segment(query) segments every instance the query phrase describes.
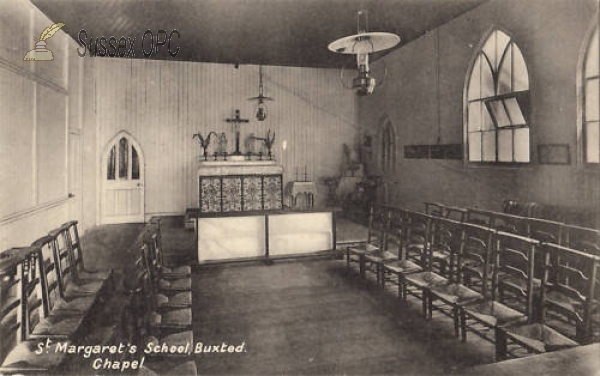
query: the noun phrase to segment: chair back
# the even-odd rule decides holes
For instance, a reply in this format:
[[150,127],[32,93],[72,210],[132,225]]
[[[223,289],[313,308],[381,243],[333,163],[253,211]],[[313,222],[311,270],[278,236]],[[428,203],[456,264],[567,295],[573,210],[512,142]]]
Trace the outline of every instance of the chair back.
[[[533,319],[534,299],[534,285],[535,279],[534,268],[539,241],[529,238],[505,232],[497,232],[494,251],[493,286],[492,290],[494,295],[497,291],[501,294],[499,301],[504,302],[525,302],[523,304],[513,306],[525,313],[530,321]],[[506,290],[511,294],[511,298],[505,295]]]
[[432,232],[431,228],[433,216],[427,214],[406,210],[407,217],[406,236],[405,247],[404,245],[405,258],[417,262],[420,266],[431,269],[431,263],[429,262],[428,254],[430,249]]
[[65,295],[66,286],[62,282],[58,266],[55,248],[52,246],[54,239],[48,235],[37,240],[32,244],[39,248],[38,255],[38,272],[43,283],[42,284],[43,295],[46,312],[51,312],[60,301],[66,298]]
[[563,230],[564,224],[560,222],[536,218],[529,218],[526,220],[527,226],[527,236],[542,242],[544,242],[562,245],[563,239]]
[[[541,294],[544,303],[542,309],[542,320],[545,320],[547,309],[554,309],[569,319],[575,321],[578,329],[577,338],[581,343],[590,343],[593,337],[592,326],[592,311],[594,307],[596,289],[598,282],[598,267],[600,263],[600,257],[591,254],[554,244],[544,243],[542,247],[548,267]],[[569,305],[561,304],[563,299],[555,300],[546,298],[548,291],[568,299]]]
[[446,206],[445,209],[445,213],[444,217],[450,219],[460,222],[462,222],[466,221],[468,215],[468,211],[466,208],[454,206]]
[[45,317],[49,316],[50,312],[45,297],[45,285],[43,275],[39,271],[42,264],[41,253],[40,249],[36,248],[27,253],[22,263],[21,272],[21,286],[22,306],[21,311],[22,317],[22,340],[27,340],[39,322]]
[[461,236],[461,244],[458,259],[457,269],[459,282],[474,289],[478,289],[486,298],[490,292],[488,292],[489,286],[491,257],[493,246],[493,240],[494,230],[484,226],[464,222],[461,226],[462,231]]
[[74,262],[69,240],[66,234],[67,229],[62,226],[61,227],[50,232],[49,232],[48,236],[52,239],[51,243],[51,247],[53,247],[56,260],[55,260],[59,270],[59,275],[62,282],[62,287],[63,291],[69,283],[73,282],[78,283],[79,281],[78,274]]
[[26,252],[23,252],[21,248],[14,248],[0,252],[0,339],[0,365],[13,347],[22,341],[22,328],[23,324],[22,305],[22,284],[21,286],[22,265]]
[[63,234],[66,238],[66,242],[70,245],[71,253],[72,251],[73,262],[77,269],[81,270],[85,269],[83,250],[77,226],[78,222],[76,219],[71,221],[67,222],[60,227],[64,230]]
[[491,212],[477,208],[468,208],[466,216],[466,222],[473,224],[489,227],[493,226],[492,225],[492,216]]
[[445,205],[435,202],[424,202],[425,209],[425,213],[436,217],[444,217],[445,215]]
[[459,277],[457,271],[457,262],[460,252],[462,237],[462,229],[461,222],[451,219],[438,217],[434,217],[432,220],[431,230],[432,234],[432,242],[428,256],[428,263],[432,264],[434,262],[433,257],[433,251],[439,251],[448,255],[449,255],[449,262],[448,262],[450,278],[459,284]]
[[564,245],[569,248],[578,250],[598,256],[600,256],[600,230],[573,225],[563,225],[564,231],[563,235],[565,236]]
[[528,236],[527,222],[527,218],[516,215],[505,213],[496,212],[492,212],[492,226],[495,230],[514,234],[524,236]]
[[406,239],[406,234],[408,223],[408,217],[406,211],[400,208],[393,207],[389,209],[388,228],[386,232],[386,248],[389,250],[398,250],[398,258],[402,258],[402,252]]

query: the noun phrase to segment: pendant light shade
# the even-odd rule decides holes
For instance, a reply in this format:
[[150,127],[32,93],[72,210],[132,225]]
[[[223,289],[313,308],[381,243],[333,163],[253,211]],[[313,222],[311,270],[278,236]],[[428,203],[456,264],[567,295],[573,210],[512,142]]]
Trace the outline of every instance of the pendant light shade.
[[[383,78],[378,81],[372,74],[369,64],[369,55],[376,52],[381,51],[395,47],[400,41],[400,37],[396,34],[384,32],[368,32],[367,10],[360,10],[357,16],[357,34],[343,37],[334,41],[328,45],[328,49],[333,52],[343,54],[351,54],[356,55],[357,72],[358,76],[353,79],[351,89],[355,90],[359,95],[367,95],[371,94],[376,86],[381,84],[388,71],[384,68],[385,74]],[[364,26],[361,25],[361,19],[364,19]],[[342,69],[341,77],[343,82],[343,71]]]
[[255,108],[255,115],[258,121],[263,121],[267,118],[268,110],[265,101],[273,101],[274,99],[270,97],[265,96],[264,94],[263,79],[262,66],[259,66],[259,95],[255,97],[249,98],[249,100],[257,101],[257,104]]

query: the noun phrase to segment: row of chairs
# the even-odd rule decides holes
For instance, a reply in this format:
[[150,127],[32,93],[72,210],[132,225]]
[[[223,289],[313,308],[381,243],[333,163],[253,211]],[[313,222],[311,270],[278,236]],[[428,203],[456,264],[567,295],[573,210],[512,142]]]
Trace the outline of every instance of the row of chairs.
[[[84,263],[84,254],[77,227],[77,221],[69,221],[27,247],[13,248],[0,253],[0,362],[0,374],[32,374],[60,372],[65,365],[65,353],[53,351],[57,340],[67,343],[77,343],[83,336],[90,320],[93,320],[97,305],[102,302],[107,291],[114,288],[113,274],[112,270],[91,270]],[[46,340],[55,341],[40,354],[36,352],[40,343]]]
[[[167,348],[183,348],[193,346],[192,313],[191,269],[190,265],[167,266],[164,261],[160,220],[153,218],[145,227],[137,242],[138,255],[134,272],[134,278],[127,279],[126,289],[131,298],[129,306],[125,311],[122,321],[127,327],[128,340],[132,343],[137,343],[139,348],[159,348],[166,344]],[[141,375],[158,375],[162,374],[179,375],[197,374],[196,366],[191,353],[170,353],[148,353]]]
[[[347,248],[348,266],[358,262],[361,276],[374,272],[378,285],[384,287],[388,281],[398,286],[398,294],[404,300],[410,295],[420,298],[424,317],[431,320],[434,309],[453,317],[455,335],[466,341],[468,331],[476,333],[496,344],[495,358],[500,359],[517,354],[513,349],[515,344],[529,352],[543,352],[593,341],[594,317],[597,307],[597,270],[600,260],[598,256],[559,245],[480,225],[466,222],[465,218],[451,219],[446,207],[443,212],[421,213],[390,207],[372,207],[369,216],[369,240],[364,246]],[[451,208],[451,215],[466,215],[461,208]],[[541,265],[541,275],[536,274],[536,265]]]
[[425,202],[425,212],[431,214],[466,222],[478,224],[536,239],[545,242],[550,242],[600,256],[600,230],[551,220],[535,218],[519,215],[476,208],[465,208],[445,205],[440,203]]

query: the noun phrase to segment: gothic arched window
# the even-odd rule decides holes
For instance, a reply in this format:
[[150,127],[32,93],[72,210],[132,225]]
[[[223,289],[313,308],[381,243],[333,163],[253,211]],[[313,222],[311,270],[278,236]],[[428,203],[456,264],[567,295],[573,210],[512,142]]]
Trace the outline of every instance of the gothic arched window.
[[583,68],[583,99],[581,102],[582,106],[584,159],[588,163],[598,165],[600,162],[600,113],[599,109],[600,105],[600,73],[599,68],[600,64],[599,31],[597,24],[589,39],[585,56]]
[[469,162],[526,163],[530,161],[530,138],[528,120],[528,107],[529,83],[527,66],[519,48],[511,37],[503,31],[495,29],[489,34],[478,53],[473,63],[465,90],[466,106],[466,126]]

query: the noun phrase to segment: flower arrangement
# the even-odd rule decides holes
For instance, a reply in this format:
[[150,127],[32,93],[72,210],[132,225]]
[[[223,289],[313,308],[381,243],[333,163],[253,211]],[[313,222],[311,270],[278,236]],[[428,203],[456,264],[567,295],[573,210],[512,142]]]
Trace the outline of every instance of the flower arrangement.
[[219,137],[215,134],[217,133],[210,131],[206,137],[206,138],[202,136],[203,135],[199,132],[193,135],[192,139],[198,138],[198,141],[203,150],[203,155],[206,162],[208,155],[207,151],[210,144],[210,141],[211,135],[216,135],[214,136]]

